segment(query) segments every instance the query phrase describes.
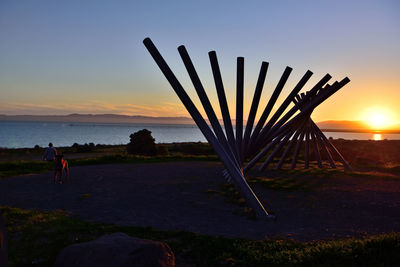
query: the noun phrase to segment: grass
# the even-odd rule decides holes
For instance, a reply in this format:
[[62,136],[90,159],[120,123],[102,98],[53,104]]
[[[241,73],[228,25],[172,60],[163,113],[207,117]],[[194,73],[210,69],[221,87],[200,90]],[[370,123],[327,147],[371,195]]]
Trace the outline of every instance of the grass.
[[131,236],[165,242],[170,246],[180,261],[198,266],[219,266],[223,265],[248,266],[396,266],[400,260],[400,233],[393,233],[368,237],[360,239],[351,239],[302,243],[290,240],[268,239],[259,241],[209,236],[186,232],[162,231],[156,229],[130,226],[125,227],[99,223],[89,223],[71,217],[63,211],[44,212],[7,207],[0,207],[8,230],[9,240],[9,256],[10,266],[51,266],[60,250],[66,246],[77,243],[90,241],[103,235],[118,232],[123,232]]
[[86,194],[81,194],[79,197],[80,200],[83,200],[91,198],[92,195],[89,193],[84,193]]
[[303,180],[291,177],[275,177],[271,178],[262,176],[257,176],[255,177],[251,177],[247,179],[250,185],[257,184],[259,184],[268,189],[282,191],[307,191],[311,190],[312,186],[312,185],[309,181],[308,183]]
[[[313,185],[300,180],[295,178],[290,178],[276,177],[272,178],[260,177],[252,177],[247,179],[250,185],[259,184],[268,189],[274,190],[285,191],[307,191],[311,190]],[[229,183],[224,183],[219,186],[219,190],[215,190],[209,189],[204,192],[208,194],[219,195],[223,197],[225,202],[234,204],[238,207],[234,210],[234,214],[245,216],[249,219],[256,219],[255,213],[253,209],[248,207],[245,200],[235,188],[233,184]],[[267,212],[270,214],[274,214],[273,210],[268,209]]]
[[[216,161],[218,158],[213,151],[211,147],[208,143],[185,143],[157,144],[157,147],[165,147],[168,155],[160,155],[151,157],[134,155],[127,154],[126,145],[99,145],[93,146],[88,152],[80,152],[74,147],[57,147],[58,153],[63,153],[68,161],[70,166],[80,166],[100,164],[123,163],[149,163],[175,161],[194,161],[198,160],[207,161]],[[26,148],[12,149],[0,148],[0,179],[5,177],[49,171],[54,169],[54,163],[44,162],[39,160],[43,154],[44,148],[33,149],[35,148]]]
[[[302,175],[310,175],[320,177],[329,177],[335,175],[339,175],[343,174],[344,171],[343,171],[342,167],[338,167],[338,169],[322,168],[312,168],[306,169],[300,168],[292,170],[289,170],[285,171],[289,174]],[[345,172],[348,173],[352,173],[350,172]]]
[[6,177],[13,176],[21,174],[24,174],[37,173],[50,170],[50,169],[54,169],[54,164],[47,162],[27,162],[21,161],[17,162],[13,161],[15,162],[0,162],[0,179]]
[[240,196],[239,192],[235,189],[234,185],[230,183],[224,183],[219,186],[220,190],[215,190],[209,189],[204,192],[204,193],[214,195],[219,195],[223,197],[224,201],[228,203],[234,204],[238,207],[232,212],[235,214],[247,217],[249,219],[256,219],[256,217],[255,213],[253,209],[248,207],[244,198]]
[[[126,145],[96,145],[89,151],[84,153],[78,152],[76,148],[72,147],[61,147],[57,148],[60,153],[64,153],[69,162],[70,166],[80,166],[97,164],[118,163],[135,163],[177,161],[204,160],[217,160],[217,157],[208,143],[193,142],[187,143],[157,144],[157,147],[165,147],[169,155],[163,156],[146,157],[130,155],[126,154]],[[357,168],[366,169],[372,169],[377,171],[397,173],[400,171],[399,160],[399,153],[400,141],[396,140],[378,142],[362,141],[335,140],[335,144],[343,151],[345,158],[349,159],[352,166]],[[39,161],[44,151],[43,148],[33,149],[35,148],[3,149],[0,148],[0,179],[9,176],[42,172],[52,170],[53,164]],[[328,169],[320,169],[314,168],[307,170],[298,169],[293,171],[286,170],[286,174],[305,175],[311,175],[319,177],[326,176],[332,176],[342,172],[341,166],[337,170]],[[267,182],[264,186],[272,186],[272,184]],[[299,154],[299,162],[304,155]],[[389,166],[386,162],[392,162]]]
[[369,169],[361,171],[362,170],[356,170],[350,171],[339,169],[326,169],[314,168],[306,169],[284,170],[279,171],[284,174],[299,176],[317,177],[320,178],[333,179],[339,177],[343,177],[343,175],[347,176],[367,178],[372,178],[394,180],[399,180],[400,176],[393,171],[396,168],[387,168],[381,167],[383,168],[375,168],[371,170]]
[[[284,177],[280,175],[276,177],[254,176],[250,176],[247,180],[250,185],[254,185],[257,184],[271,190],[286,191],[310,191],[315,185],[309,181],[306,182],[304,179],[299,179],[291,177]],[[245,200],[235,188],[233,184],[229,183],[224,183],[219,186],[219,190],[215,190],[209,189],[204,192],[208,194],[219,195],[223,197],[225,202],[234,204],[238,207],[233,213],[240,215],[245,216],[249,219],[256,219],[255,213],[253,209],[248,207]],[[273,214],[275,213],[271,210],[267,210],[268,213]]]
[[[218,158],[214,155],[209,155],[201,156],[191,155],[155,156],[151,157],[121,154],[112,155],[90,158],[86,158],[68,159],[69,166],[83,166],[101,164],[124,163],[154,163],[158,162],[181,161],[216,161]],[[36,161],[22,161],[0,162],[0,178],[25,174],[31,174],[49,171],[54,169],[54,163],[50,162]]]
[[[151,228],[139,227],[123,227],[110,224],[84,222],[71,217],[64,211],[45,212],[6,207],[0,207],[6,222],[9,233],[9,253],[11,266],[51,266],[56,256],[61,249],[71,244],[92,240],[109,233],[122,232],[132,236],[166,242],[173,250],[178,259],[184,262],[198,266],[218,266],[222,265],[249,266],[397,266],[400,259],[400,233],[394,233],[351,239],[303,243],[290,240],[269,239],[260,241],[209,236],[185,232],[163,231]],[[167,148],[175,153],[169,156],[158,156],[152,157],[134,156],[123,153],[124,146],[98,148],[101,153],[112,153],[111,155],[95,154],[95,157],[68,159],[70,166],[79,166],[114,163],[149,163],[160,162],[205,160],[214,161],[218,158],[213,154],[201,155],[188,155],[192,150],[197,149],[195,145],[182,146],[174,144]],[[288,170],[276,172],[273,177],[250,176],[249,183],[253,185],[260,185],[271,190],[294,191],[299,190],[303,191],[312,190],[314,185],[306,182],[302,179],[291,178],[286,176],[309,176],[321,178],[325,177],[330,179],[343,175],[343,170],[317,169],[298,169],[292,171]],[[0,162],[0,178],[23,174],[37,173],[51,170],[55,167],[50,162],[14,160],[9,162]],[[239,207],[235,212],[251,218],[254,214],[252,210],[246,207],[245,202],[231,184],[224,184],[217,190],[209,190],[205,193],[216,194],[223,196],[225,201],[235,204]],[[29,150],[13,151],[6,152],[18,159],[20,153],[43,153]],[[366,176],[371,175],[381,177],[381,175],[345,171],[346,175],[357,176]],[[83,194],[78,197],[83,201],[93,196],[89,194]],[[391,171],[398,171],[395,166]],[[203,146],[205,151],[210,148]]]

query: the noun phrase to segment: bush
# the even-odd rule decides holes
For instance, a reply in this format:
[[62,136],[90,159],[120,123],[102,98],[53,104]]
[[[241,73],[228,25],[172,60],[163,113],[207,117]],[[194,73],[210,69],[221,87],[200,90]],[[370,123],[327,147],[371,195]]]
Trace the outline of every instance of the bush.
[[152,156],[150,155],[154,155],[158,152],[157,151],[155,143],[155,139],[151,136],[151,131],[144,129],[130,135],[130,142],[127,146],[127,150],[129,154],[145,155]]
[[80,145],[78,143],[74,143],[71,147],[77,150],[78,149]]
[[83,153],[86,152],[93,152],[95,148],[95,144],[93,143],[88,143],[90,144],[85,143],[84,145],[81,145],[77,143],[74,143],[72,146],[73,149],[74,147],[75,152]]
[[89,147],[91,151],[93,151],[95,147],[95,144],[91,142],[90,144],[89,142]]

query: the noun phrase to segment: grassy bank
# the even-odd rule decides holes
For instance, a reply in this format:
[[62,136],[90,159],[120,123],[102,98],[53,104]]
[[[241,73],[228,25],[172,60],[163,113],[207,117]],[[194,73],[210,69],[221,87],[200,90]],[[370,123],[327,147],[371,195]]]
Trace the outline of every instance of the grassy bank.
[[[80,166],[97,164],[118,163],[134,163],[180,161],[203,160],[217,160],[217,157],[208,143],[198,143],[185,143],[157,144],[158,148],[163,147],[166,154],[150,157],[146,157],[126,154],[126,145],[83,145],[57,148],[59,153],[63,153],[71,166]],[[400,140],[368,141],[337,139],[332,141],[354,168],[360,169],[373,170],[380,171],[388,171],[398,173],[400,170]],[[9,176],[24,174],[36,173],[53,170],[53,164],[41,161],[44,149],[42,148],[22,148],[20,149],[0,149],[0,179]],[[299,161],[303,160],[303,155],[301,152],[299,156]],[[314,158],[313,154],[311,149],[310,159]],[[300,161],[298,166],[301,167]],[[336,171],[328,173],[331,174]]]
[[[63,154],[68,161],[70,166],[80,166],[100,164],[123,163],[147,163],[177,161],[192,161],[196,160],[209,161],[217,160],[217,157],[210,146],[206,143],[185,143],[157,144],[157,148],[163,147],[164,155],[147,156],[131,155],[127,153],[126,145],[76,145],[69,147],[61,147],[57,148],[58,154]],[[37,173],[54,170],[54,163],[45,162],[41,160],[44,150],[43,148],[30,148],[8,149],[1,148],[0,151],[0,179],[5,177],[12,176]]]
[[[69,166],[83,166],[101,164],[124,163],[153,163],[157,162],[180,161],[194,161],[198,160],[205,161],[216,161],[218,158],[214,155],[181,155],[159,156],[154,156],[150,157],[144,156],[121,154],[96,157],[68,159]],[[28,161],[20,160],[18,161],[0,162],[0,178],[25,174],[32,174],[54,170],[54,162],[34,161]]]
[[93,240],[105,234],[117,232],[123,232],[131,236],[166,242],[172,249],[180,262],[189,263],[199,266],[217,266],[221,265],[252,266],[396,266],[400,260],[400,234],[396,233],[373,236],[361,239],[353,239],[311,242],[305,243],[279,239],[258,241],[217,237],[184,232],[162,231],[150,228],[134,227],[122,227],[109,224],[93,223],[84,222],[70,217],[62,211],[48,212],[43,212],[6,207],[0,207],[4,217],[9,233],[9,254],[11,266],[51,266],[58,252],[64,247],[71,244]]
[[[103,145],[90,143],[90,145],[86,144],[82,145],[75,144],[69,147],[57,147],[57,152],[64,155],[67,159],[82,158],[88,158],[108,156],[119,155],[123,155],[127,154],[127,145]],[[162,150],[164,155],[174,156],[185,155],[215,155],[214,151],[208,143],[194,142],[190,142],[186,143],[156,144],[157,150]],[[0,148],[0,162],[18,161],[22,160],[27,161],[41,161],[45,148],[38,147],[36,148]]]
[[[382,168],[393,168],[396,172],[400,166],[400,140],[384,140],[380,141],[362,140],[352,140],[336,139],[331,141],[352,166],[359,167],[365,167],[377,169]],[[95,145],[91,143],[90,144],[80,145],[75,144],[69,147],[57,147],[57,151],[64,154],[67,159],[84,158],[95,158],[107,156],[123,155],[127,153],[127,149],[126,145]],[[208,143],[192,142],[187,143],[157,144],[157,149],[164,152],[162,155],[173,156],[186,156],[190,155],[200,156],[198,155],[211,156],[216,154]],[[40,161],[45,149],[38,147],[36,148],[24,148],[14,149],[0,148],[0,162],[18,161],[22,160],[27,161]],[[303,160],[304,142],[299,155],[299,160]],[[310,150],[310,159],[314,160],[315,156],[311,145]],[[279,157],[285,147],[285,145],[277,155]],[[321,157],[326,160],[324,153]]]

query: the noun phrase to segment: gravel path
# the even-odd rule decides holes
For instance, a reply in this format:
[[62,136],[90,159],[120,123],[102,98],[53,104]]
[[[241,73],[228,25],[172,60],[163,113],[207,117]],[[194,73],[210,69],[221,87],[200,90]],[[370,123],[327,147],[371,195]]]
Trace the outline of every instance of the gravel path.
[[298,177],[298,179],[310,179],[318,184],[317,189],[310,191],[275,191],[266,189],[258,185],[253,188],[260,199],[267,207],[269,202],[277,215],[277,221],[250,220],[243,216],[236,214],[237,205],[225,202],[223,197],[217,194],[206,194],[206,190],[219,190],[219,185],[225,181],[221,178],[222,165],[216,162],[170,162],[166,163],[136,164],[115,164],[75,167],[71,167],[71,183],[61,184],[52,184],[52,172],[0,179],[0,205],[43,210],[65,209],[77,217],[85,220],[112,223],[122,225],[149,226],[165,230],[182,230],[206,234],[257,239],[280,237],[306,241],[311,240],[374,234],[400,230],[400,178],[387,179],[375,177],[351,176],[318,179],[311,177]]

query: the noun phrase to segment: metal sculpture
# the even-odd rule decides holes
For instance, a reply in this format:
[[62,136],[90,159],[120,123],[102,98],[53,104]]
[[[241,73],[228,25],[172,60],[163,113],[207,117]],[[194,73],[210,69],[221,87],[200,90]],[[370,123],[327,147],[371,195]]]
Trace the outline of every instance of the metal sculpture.
[[[290,168],[295,168],[304,137],[305,151],[304,155],[305,167],[309,168],[309,145],[311,137],[313,150],[318,166],[322,167],[321,150],[326,156],[327,160],[332,168],[337,168],[332,153],[336,156],[346,169],[351,167],[312,120],[310,116],[314,109],[350,81],[347,77],[341,81],[327,84],[331,77],[328,73],[308,92],[298,94],[312,75],[312,71],[307,71],[276,111],[270,118],[271,112],[292,70],[290,67],[286,67],[258,122],[254,125],[263,87],[269,65],[266,61],[262,63],[245,129],[243,123],[244,57],[237,57],[237,77],[236,88],[237,92],[236,105],[236,127],[234,132],[218,62],[216,51],[209,52],[209,57],[222,116],[225,132],[222,128],[188,53],[184,46],[179,46],[178,50],[210,123],[210,127],[190,98],[149,37],[142,41],[153,58],[207,140],[213,148],[225,166],[224,174],[236,187],[259,218],[274,218],[274,216],[268,213],[247,183],[244,174],[257,164],[260,160],[268,156],[260,167],[261,171],[268,166],[283,148],[287,145],[274,169],[280,169],[292,149],[296,144]],[[285,113],[284,113],[291,103],[294,105]]]

